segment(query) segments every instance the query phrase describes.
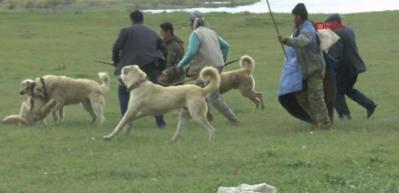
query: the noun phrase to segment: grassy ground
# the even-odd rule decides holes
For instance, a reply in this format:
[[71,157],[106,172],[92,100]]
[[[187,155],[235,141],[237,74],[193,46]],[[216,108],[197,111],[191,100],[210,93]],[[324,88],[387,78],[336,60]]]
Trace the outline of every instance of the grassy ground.
[[[89,124],[89,116],[78,105],[66,107],[66,117],[63,123],[56,126],[49,117],[48,126],[23,127],[0,125],[0,193],[39,193],[44,192],[83,193],[152,193],[156,192],[207,193],[216,192],[217,186],[232,186],[242,183],[270,183],[285,193],[362,193],[366,192],[381,193],[399,193],[399,132],[397,110],[399,93],[397,84],[399,71],[397,59],[399,41],[398,32],[399,12],[386,12],[349,15],[345,17],[346,22],[351,24],[357,33],[358,47],[368,66],[368,71],[359,77],[357,87],[378,103],[376,114],[369,120],[365,119],[366,111],[350,101],[353,119],[349,121],[337,121],[334,129],[326,131],[312,130],[309,126],[289,116],[278,103],[276,97],[279,75],[282,65],[282,54],[268,15],[230,14],[211,14],[206,16],[209,22],[232,46],[230,60],[249,53],[257,62],[255,73],[257,89],[265,94],[266,110],[255,110],[254,105],[235,91],[226,94],[225,98],[243,122],[239,127],[230,127],[221,115],[215,112],[216,141],[208,143],[206,132],[194,123],[183,133],[184,139],[174,144],[168,143],[176,124],[176,112],[171,112],[166,117],[168,125],[166,130],[157,130],[152,117],[138,120],[130,136],[118,136],[111,142],[102,141],[101,136],[111,131],[120,118],[116,89],[117,81],[113,78],[113,89],[107,94],[106,121],[103,126],[96,127]],[[0,32],[0,86],[2,93],[0,104],[0,117],[16,113],[23,98],[18,95],[19,81],[25,78],[32,78],[46,74],[53,74],[96,79],[97,72],[104,71],[112,73],[113,69],[105,65],[93,63],[95,59],[110,60],[110,49],[120,28],[129,24],[127,13],[119,12],[99,12],[79,14],[45,14],[20,12],[16,13],[0,13]],[[165,14],[161,15],[146,15],[146,23],[158,31],[159,22],[170,21],[176,25],[176,33],[186,40],[189,33],[185,14]],[[291,27],[291,19],[289,15],[276,15],[282,33],[289,35]],[[326,15],[313,15],[313,20],[322,20]],[[228,69],[238,68],[238,65],[231,65]],[[62,64],[66,65],[65,69],[58,68]]]

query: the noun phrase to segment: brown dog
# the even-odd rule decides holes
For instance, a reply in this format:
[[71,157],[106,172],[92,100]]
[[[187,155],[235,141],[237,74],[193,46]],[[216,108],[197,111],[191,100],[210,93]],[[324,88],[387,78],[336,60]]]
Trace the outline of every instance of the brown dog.
[[225,93],[233,89],[238,89],[242,96],[249,98],[251,101],[255,103],[257,109],[259,107],[264,108],[263,94],[255,90],[255,81],[253,77],[252,72],[255,67],[255,62],[249,55],[245,55],[240,58],[240,66],[243,68],[239,69],[230,71],[222,72],[221,77],[220,93]]
[[[263,94],[255,90],[255,81],[253,77],[252,72],[255,67],[255,62],[249,55],[245,55],[240,58],[240,64],[242,68],[240,69],[224,72],[221,73],[221,78],[220,93],[222,94],[227,92],[233,89],[238,89],[242,96],[249,98],[251,101],[255,103],[257,109],[259,107],[264,108]],[[169,68],[162,73],[159,77],[160,82],[162,86],[177,85],[182,84],[191,80],[196,80],[196,76],[185,80],[181,80],[181,76],[183,72],[178,70],[175,68]]]

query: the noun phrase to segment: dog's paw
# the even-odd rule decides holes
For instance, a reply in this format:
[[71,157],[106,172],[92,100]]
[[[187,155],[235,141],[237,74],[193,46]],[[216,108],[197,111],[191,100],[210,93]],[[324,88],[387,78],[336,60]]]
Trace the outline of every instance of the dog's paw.
[[212,134],[208,136],[208,140],[209,142],[214,141],[215,141],[215,137],[216,138],[214,133],[212,133]]

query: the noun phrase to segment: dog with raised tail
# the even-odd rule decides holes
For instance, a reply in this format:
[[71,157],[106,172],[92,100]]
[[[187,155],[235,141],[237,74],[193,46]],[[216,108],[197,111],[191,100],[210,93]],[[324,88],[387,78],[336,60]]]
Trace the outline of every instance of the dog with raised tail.
[[[249,98],[256,106],[256,108],[260,108],[264,109],[263,94],[255,90],[255,80],[252,73],[255,68],[255,61],[251,57],[247,55],[243,55],[240,59],[240,64],[241,68],[235,70],[223,72],[221,74],[221,78],[220,93],[223,94],[233,89],[238,89],[242,96]],[[196,79],[196,77],[191,77],[184,80],[180,80],[184,72],[178,70],[174,67],[175,68],[170,68],[164,71],[159,77],[161,84],[166,86],[183,84]]]
[[252,74],[255,68],[255,62],[252,57],[247,55],[243,55],[240,59],[240,63],[241,69],[223,72],[221,74],[221,78],[220,93],[225,93],[233,89],[238,89],[242,96],[249,98],[256,106],[256,108],[260,107],[264,109],[263,93],[255,91],[255,80]]
[[78,104],[80,103],[83,107],[92,117],[92,123],[98,124],[102,124],[105,120],[103,113],[105,105],[105,94],[110,90],[110,78],[108,74],[104,72],[100,72],[98,75],[100,79],[100,83],[89,79],[76,79],[65,76],[47,75],[35,79],[35,85],[33,89],[33,96],[41,97],[47,101],[54,100],[56,104],[52,112],[54,120],[57,122],[61,121],[63,117],[63,108],[65,105]]
[[209,82],[209,84],[203,88],[196,85],[184,85],[164,87],[153,83],[147,79],[147,75],[136,65],[132,65],[130,66],[126,66],[122,69],[120,79],[126,86],[130,95],[127,111],[112,132],[104,137],[104,139],[110,139],[122,129],[126,134],[129,133],[131,122],[140,118],[147,116],[161,115],[169,111],[176,109],[180,109],[182,110],[180,114],[176,131],[172,139],[173,142],[178,138],[182,129],[191,118],[202,126],[208,130],[208,139],[211,140],[214,138],[215,128],[211,125],[207,119],[208,108],[205,98],[220,87],[220,77],[218,71],[212,67],[205,67],[200,73],[200,78]]

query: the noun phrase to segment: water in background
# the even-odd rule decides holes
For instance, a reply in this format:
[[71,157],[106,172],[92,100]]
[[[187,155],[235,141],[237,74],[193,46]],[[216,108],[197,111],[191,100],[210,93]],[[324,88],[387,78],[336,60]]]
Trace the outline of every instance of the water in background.
[[[369,12],[391,10],[399,10],[399,0],[269,0],[273,12],[290,13],[293,7],[299,2],[304,2],[307,8],[310,13],[350,13]],[[211,12],[217,12],[238,13],[242,12],[259,13],[264,13],[268,12],[266,0],[262,0],[258,2],[251,5],[232,7],[203,8],[170,9],[164,9],[146,10],[144,11],[153,13],[172,12],[190,12],[196,10],[206,13]]]

